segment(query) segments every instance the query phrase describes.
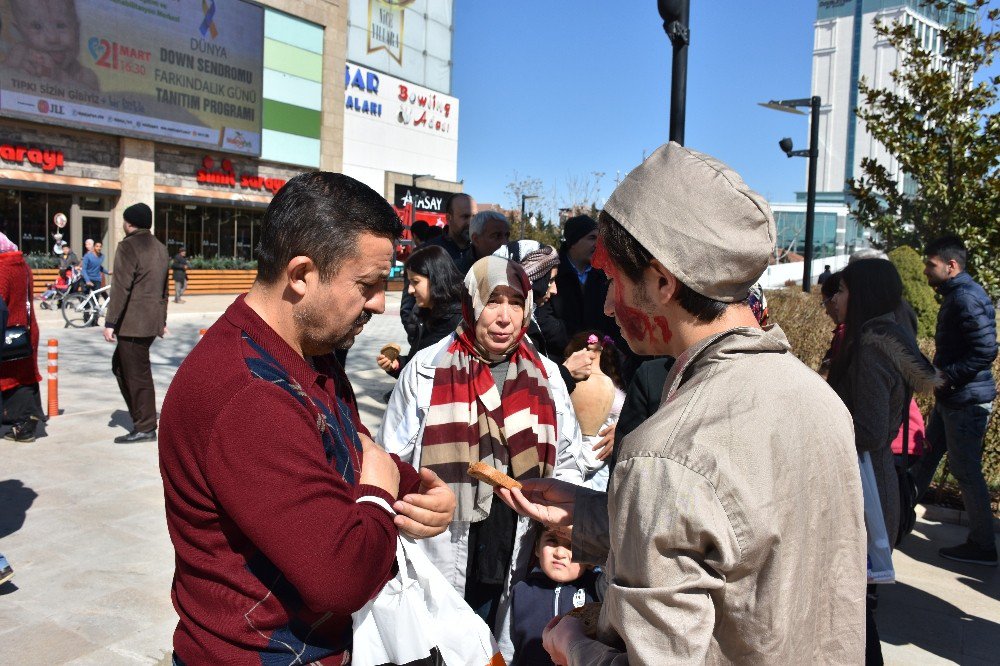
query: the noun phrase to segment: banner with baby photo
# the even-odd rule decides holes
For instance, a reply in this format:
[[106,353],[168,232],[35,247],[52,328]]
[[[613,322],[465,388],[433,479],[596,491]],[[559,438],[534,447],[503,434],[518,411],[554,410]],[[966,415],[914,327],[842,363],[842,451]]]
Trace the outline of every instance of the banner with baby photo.
[[0,0],[0,114],[46,123],[253,155],[260,155],[262,103],[264,9],[243,0]]

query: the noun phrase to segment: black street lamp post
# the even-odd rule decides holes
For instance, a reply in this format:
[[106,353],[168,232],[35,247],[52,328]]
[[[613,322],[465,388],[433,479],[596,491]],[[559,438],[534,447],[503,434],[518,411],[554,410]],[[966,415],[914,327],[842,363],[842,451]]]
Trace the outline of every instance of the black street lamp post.
[[804,265],[802,287],[804,292],[810,292],[812,284],[811,274],[814,255],[814,230],[817,181],[819,131],[819,113],[822,99],[818,96],[809,98],[773,101],[759,105],[776,110],[804,115],[797,107],[810,107],[810,141],[808,150],[793,150],[793,141],[789,138],[784,138],[779,141],[779,146],[789,158],[796,157],[809,157],[808,174]]
[[672,44],[673,49],[672,62],[670,118],[669,139],[684,146],[688,46],[690,42],[689,15],[690,0],[658,0],[658,10],[664,21],[663,27]]

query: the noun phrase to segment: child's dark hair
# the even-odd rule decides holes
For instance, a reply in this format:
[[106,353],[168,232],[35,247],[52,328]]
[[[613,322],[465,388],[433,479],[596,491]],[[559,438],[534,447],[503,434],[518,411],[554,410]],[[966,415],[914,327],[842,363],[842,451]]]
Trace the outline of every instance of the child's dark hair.
[[603,348],[600,363],[600,368],[602,372],[611,378],[615,386],[625,391],[621,374],[622,359],[620,351],[611,337],[604,334],[599,331],[591,329],[579,332],[571,338],[564,351],[564,356],[567,358],[577,351],[587,348],[589,337],[595,336]]

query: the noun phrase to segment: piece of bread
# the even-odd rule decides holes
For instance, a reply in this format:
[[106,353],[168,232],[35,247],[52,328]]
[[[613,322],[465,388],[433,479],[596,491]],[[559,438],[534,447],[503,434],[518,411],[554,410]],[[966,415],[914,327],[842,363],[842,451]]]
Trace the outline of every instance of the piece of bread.
[[501,487],[510,489],[523,487],[521,483],[491,466],[479,461],[469,464],[468,474],[474,478],[485,482],[494,487]]
[[383,347],[380,351],[381,354],[387,357],[390,361],[394,361],[398,359],[401,353],[401,348],[399,344],[395,343],[389,343]]
[[600,602],[591,602],[574,609],[566,614],[567,617],[573,617],[579,620],[583,625],[584,632],[587,637],[596,640],[598,632],[598,626],[602,603]]

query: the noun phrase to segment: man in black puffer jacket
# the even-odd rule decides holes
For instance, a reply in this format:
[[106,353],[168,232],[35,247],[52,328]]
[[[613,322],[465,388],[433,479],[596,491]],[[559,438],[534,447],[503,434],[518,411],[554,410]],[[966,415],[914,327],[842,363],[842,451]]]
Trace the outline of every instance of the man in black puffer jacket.
[[951,472],[959,482],[965,507],[970,519],[970,532],[966,543],[938,550],[941,556],[951,560],[993,566],[998,564],[989,491],[982,472],[982,458],[984,438],[996,392],[996,383],[990,369],[997,354],[996,316],[994,306],[984,289],[965,272],[967,252],[962,240],[952,235],[932,241],[925,250],[925,274],[929,282],[943,297],[937,320],[935,366],[944,385],[936,391],[936,403],[929,420],[926,435],[932,448],[913,468],[918,496],[926,490],[944,453],[948,453]]

